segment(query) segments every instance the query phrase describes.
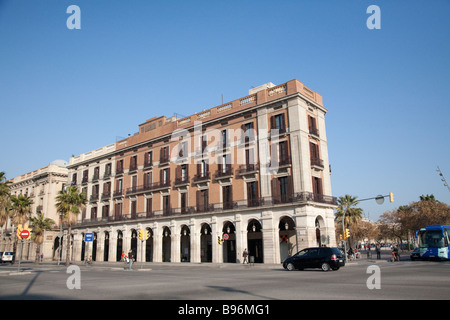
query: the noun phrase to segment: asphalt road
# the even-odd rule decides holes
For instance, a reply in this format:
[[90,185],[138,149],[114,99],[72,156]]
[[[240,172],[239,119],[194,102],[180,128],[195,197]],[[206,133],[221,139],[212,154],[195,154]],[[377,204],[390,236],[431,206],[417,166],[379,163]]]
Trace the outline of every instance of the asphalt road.
[[124,265],[117,263],[96,263],[92,266],[79,265],[73,268],[78,272],[69,272],[66,267],[52,264],[34,265],[30,263],[23,263],[22,272],[17,272],[17,266],[0,266],[0,299],[20,300],[24,299],[105,300],[171,300],[175,301],[212,300],[220,301],[229,300],[237,301],[256,300],[313,300],[334,299],[345,300],[450,299],[450,262],[410,261],[391,262],[362,259],[356,262],[351,262],[337,271],[324,272],[320,270],[286,271],[279,265],[257,265],[253,266],[229,264],[218,265],[208,264],[190,265],[192,264],[148,263],[141,270],[139,263],[135,263],[132,271],[124,270]]

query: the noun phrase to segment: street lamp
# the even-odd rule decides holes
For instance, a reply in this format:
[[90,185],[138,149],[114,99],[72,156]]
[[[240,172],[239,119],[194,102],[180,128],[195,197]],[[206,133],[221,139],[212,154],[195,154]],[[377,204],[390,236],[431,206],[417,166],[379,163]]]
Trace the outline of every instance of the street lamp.
[[441,176],[441,181],[445,182],[444,183],[444,186],[446,186],[450,192],[450,187],[447,182],[444,176],[439,167],[439,165],[436,170],[438,173],[439,171],[439,176]]

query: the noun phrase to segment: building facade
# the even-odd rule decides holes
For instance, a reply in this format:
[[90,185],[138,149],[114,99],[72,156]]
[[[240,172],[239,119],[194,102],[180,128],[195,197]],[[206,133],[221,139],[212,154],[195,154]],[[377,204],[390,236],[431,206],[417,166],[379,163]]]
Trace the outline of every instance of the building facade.
[[[63,160],[55,160],[47,166],[11,179],[10,191],[11,195],[17,196],[21,194],[30,198],[33,202],[31,209],[31,216],[35,217],[38,214],[42,213],[44,217],[52,219],[55,223],[55,228],[51,231],[44,231],[43,240],[40,251],[43,255],[44,260],[54,260],[57,256],[57,247],[54,246],[55,242],[58,244],[59,234],[59,227],[60,217],[55,205],[58,192],[62,190],[64,185],[67,184],[68,176],[67,162]],[[15,234],[10,219],[4,227],[1,234],[0,251],[13,251],[13,246]],[[36,251],[36,245],[29,239],[24,243],[22,255],[25,260],[34,260]]]
[[[119,261],[122,253],[132,249],[137,261],[202,263],[242,262],[242,253],[246,248],[254,263],[279,263],[302,248],[310,246],[336,246],[333,211],[336,206],[336,198],[332,197],[325,125],[325,109],[322,103],[322,96],[306,87],[298,79],[276,86],[270,83],[250,90],[249,95],[184,118],[170,117],[154,117],[141,124],[137,133],[112,145],[69,159],[69,182],[87,193],[88,203],[73,231],[73,243],[72,260],[83,260],[89,255],[95,261]],[[149,230],[149,238],[143,241],[138,238],[139,230]],[[94,233],[94,242],[84,243],[84,233]]]

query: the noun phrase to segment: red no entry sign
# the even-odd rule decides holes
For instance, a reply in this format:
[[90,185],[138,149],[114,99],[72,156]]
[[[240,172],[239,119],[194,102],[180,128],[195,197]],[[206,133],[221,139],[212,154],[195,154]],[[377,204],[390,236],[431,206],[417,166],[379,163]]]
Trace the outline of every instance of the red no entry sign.
[[27,239],[29,237],[30,233],[28,230],[22,230],[20,234],[21,238],[23,239]]

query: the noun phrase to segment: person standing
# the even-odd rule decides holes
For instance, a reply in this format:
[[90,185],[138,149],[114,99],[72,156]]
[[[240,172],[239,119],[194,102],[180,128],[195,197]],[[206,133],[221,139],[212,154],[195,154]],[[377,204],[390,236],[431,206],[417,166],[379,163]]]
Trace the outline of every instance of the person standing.
[[129,269],[127,270],[132,270],[133,258],[133,254],[132,250],[129,250],[128,254],[129,264]]
[[248,257],[248,253],[247,248],[245,248],[243,254],[243,264],[246,263],[248,264],[247,257]]
[[377,243],[376,246],[377,260],[381,259],[381,248],[380,243]]

